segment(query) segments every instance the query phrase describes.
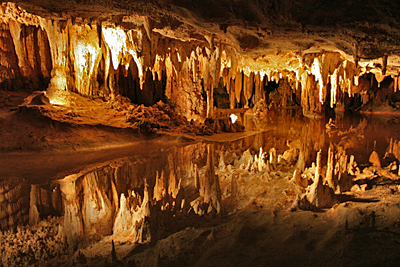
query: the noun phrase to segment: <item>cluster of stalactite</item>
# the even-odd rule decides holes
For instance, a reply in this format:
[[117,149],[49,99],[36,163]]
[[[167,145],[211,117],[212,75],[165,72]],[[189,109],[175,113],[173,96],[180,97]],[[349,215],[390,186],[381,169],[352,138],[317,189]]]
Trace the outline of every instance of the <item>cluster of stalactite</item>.
[[[223,88],[226,92],[230,108],[251,107],[262,99],[272,100],[281,106],[302,105],[304,115],[318,116],[324,113],[326,107],[333,107],[337,104],[343,104],[346,94],[349,98],[357,94],[366,95],[366,81],[360,82],[360,77],[372,72],[379,85],[387,76],[391,74],[395,93],[399,87],[399,75],[393,72],[387,73],[387,56],[382,65],[359,62],[358,58],[350,59],[338,52],[326,52],[295,54],[286,54],[256,58],[241,54],[229,45],[216,43],[212,37],[203,40],[197,39],[184,41],[164,36],[158,31],[151,28],[151,24],[146,17],[134,17],[138,25],[127,29],[111,21],[87,21],[82,18],[64,18],[60,20],[49,20],[30,14],[11,3],[2,3],[1,8],[1,36],[0,45],[2,56],[0,61],[1,69],[1,81],[7,81],[21,77],[32,80],[40,78],[51,79],[47,89],[48,94],[53,103],[62,103],[66,101],[65,92],[74,92],[93,98],[113,99],[117,95],[127,96],[134,103],[151,105],[160,100],[170,102],[176,110],[189,119],[210,118],[214,116],[214,107],[217,100],[213,98],[215,88]],[[273,94],[268,87],[270,80],[280,84],[278,88]],[[36,80],[34,88],[38,88]],[[274,61],[287,62],[282,64]]]
[[[50,78],[52,68],[49,43],[47,37],[46,31],[39,27],[29,25],[38,23],[38,17],[27,14],[16,6],[10,3],[3,3],[0,6],[0,21],[0,51],[1,55],[0,64],[0,87],[11,90],[18,88],[23,88],[32,90],[42,88],[47,84]],[[22,17],[19,19],[13,19],[16,14]]]

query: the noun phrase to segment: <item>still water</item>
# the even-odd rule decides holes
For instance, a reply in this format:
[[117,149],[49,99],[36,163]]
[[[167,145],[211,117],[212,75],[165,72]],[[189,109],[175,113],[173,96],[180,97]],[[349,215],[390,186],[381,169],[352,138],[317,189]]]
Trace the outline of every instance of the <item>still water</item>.
[[[312,120],[302,117],[298,110],[281,110],[272,116],[258,117],[242,113],[240,119],[249,132],[239,139],[234,133],[206,141],[195,141],[186,139],[172,140],[163,139],[149,140],[124,148],[89,152],[81,154],[9,155],[2,160],[0,191],[0,226],[3,231],[21,224],[34,223],[49,215],[63,216],[64,228],[69,248],[73,250],[99,240],[104,236],[111,235],[116,239],[142,243],[158,240],[189,225],[213,218],[219,214],[227,214],[243,208],[257,198],[263,198],[265,203],[273,201],[291,202],[294,197],[288,183],[296,166],[298,151],[307,151],[305,159],[306,168],[315,160],[317,151],[321,150],[324,159],[330,144],[345,146],[348,155],[354,155],[359,166],[367,166],[371,151],[377,151],[383,161],[399,160],[400,155],[390,155],[391,147],[400,141],[400,119],[388,117],[359,117],[337,114],[327,128],[328,119]],[[274,154],[281,155],[290,148],[295,148],[295,155],[289,160],[274,165],[271,160]],[[349,130],[358,129],[350,135],[341,134]],[[263,166],[266,161],[271,161],[271,166]]]

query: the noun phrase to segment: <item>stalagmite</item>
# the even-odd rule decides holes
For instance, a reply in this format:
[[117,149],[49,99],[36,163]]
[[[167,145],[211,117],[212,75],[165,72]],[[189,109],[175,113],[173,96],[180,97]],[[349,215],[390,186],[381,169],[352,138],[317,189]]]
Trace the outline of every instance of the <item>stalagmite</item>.
[[39,221],[40,220],[38,208],[37,208],[40,203],[39,201],[40,197],[40,189],[39,185],[33,185],[31,186],[30,197],[30,201],[29,220],[29,225],[33,226],[36,225]]
[[277,163],[277,153],[275,148],[271,148],[269,152],[269,161],[271,165],[274,168],[272,169],[276,169],[278,161]]
[[156,181],[154,188],[153,196],[156,201],[160,201],[166,197],[167,193],[167,186],[164,170],[162,170],[160,176],[157,170]]
[[333,146],[330,146],[328,150],[328,157],[326,175],[326,179],[325,177],[326,182],[331,189],[335,190],[334,171],[334,157]]
[[297,169],[296,169],[293,174],[292,181],[299,186],[304,187],[302,188],[306,188],[308,185],[308,181],[307,179],[303,179],[301,175],[301,171],[300,171]]
[[258,160],[258,171],[261,172],[265,170],[267,168],[265,160],[266,156],[266,153],[264,153],[262,147],[260,147],[259,155]]
[[375,151],[373,151],[370,156],[369,158],[369,162],[374,166],[377,167],[381,167],[381,163],[378,153]]
[[393,140],[393,138],[391,138],[388,149],[388,153],[389,153],[393,154],[396,158],[396,159],[400,161],[400,141],[396,140]]
[[317,208],[329,208],[338,202],[337,201],[333,191],[329,186],[324,186],[322,178],[320,174],[322,166],[321,165],[321,150],[317,154],[315,172],[315,176],[313,184],[309,187],[309,191],[306,194],[308,200],[311,204]]
[[215,149],[213,144],[209,144],[207,147],[207,158],[206,169],[204,179],[204,203],[209,204],[207,213],[208,212],[209,214],[212,210],[216,210],[217,213],[220,213],[221,205],[220,203],[221,199],[221,195],[219,181],[218,177],[215,173],[214,162],[214,155]]

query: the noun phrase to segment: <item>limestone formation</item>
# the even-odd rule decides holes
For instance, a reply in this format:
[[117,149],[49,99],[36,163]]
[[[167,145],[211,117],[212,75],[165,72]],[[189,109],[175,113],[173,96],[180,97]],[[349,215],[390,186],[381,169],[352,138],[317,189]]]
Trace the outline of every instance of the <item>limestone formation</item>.
[[378,153],[375,151],[373,151],[370,156],[369,158],[369,162],[373,165],[371,166],[377,167],[381,167],[381,163]]
[[337,201],[334,192],[329,186],[323,184],[323,180],[321,176],[321,151],[319,151],[317,155],[316,163],[315,168],[315,177],[312,185],[310,185],[306,194],[306,197],[309,203],[313,205],[316,209],[325,208],[329,208],[338,202]]

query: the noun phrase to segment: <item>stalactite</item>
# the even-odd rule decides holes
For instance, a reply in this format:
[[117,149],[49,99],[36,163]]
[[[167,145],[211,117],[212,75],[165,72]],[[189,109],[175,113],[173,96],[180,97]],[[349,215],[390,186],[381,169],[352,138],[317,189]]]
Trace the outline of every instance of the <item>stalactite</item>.
[[243,80],[244,88],[244,92],[246,103],[245,102],[245,107],[248,107],[248,102],[253,95],[253,89],[254,73],[252,72],[250,72],[249,76],[245,75],[244,76],[244,82]]
[[230,108],[233,109],[236,107],[236,100],[235,87],[236,89],[235,84],[235,79],[231,79],[230,82],[230,89],[229,96]]
[[264,78],[260,76],[260,72],[257,72],[254,77],[255,86],[254,95],[254,103],[258,103],[262,98],[263,100],[262,91],[262,78]]
[[326,95],[324,83],[322,75],[322,67],[320,62],[318,58],[315,58],[313,63],[311,67],[311,72],[314,76],[316,81],[318,82],[319,90],[319,101],[322,103],[326,102],[325,101]]
[[97,74],[100,61],[102,56],[100,47],[98,46],[100,42],[96,25],[91,27],[87,26],[71,26],[69,31],[70,47],[70,57],[72,60],[75,79],[75,89],[79,94],[87,96],[93,96],[98,90],[96,83]]
[[[299,93],[305,115],[315,116],[322,111],[328,97],[332,108],[341,99],[339,87],[351,97],[357,92],[357,78],[359,77],[358,62],[353,62],[340,53],[326,51],[304,54],[286,62],[286,67],[276,59],[287,60],[291,54],[278,55],[274,58],[252,58],[238,53],[233,47],[213,41],[209,43],[199,41],[187,42],[162,36],[162,32],[154,29],[153,21],[148,18],[142,18],[142,26],[132,26],[130,30],[106,21],[89,24],[78,24],[83,20],[52,21],[32,15],[21,18],[8,12],[7,17],[10,22],[11,33],[19,62],[28,62],[20,65],[22,75],[29,73],[34,76],[41,73],[46,77],[52,64],[52,77],[48,93],[73,91],[92,97],[97,95],[106,99],[121,94],[139,102],[141,98],[130,91],[132,87],[136,88],[136,76],[139,80],[140,88],[144,89],[144,83],[148,82],[146,91],[151,91],[154,83],[160,81],[164,71],[166,78],[166,85],[164,97],[177,105],[176,110],[185,115],[188,119],[214,117],[213,89],[217,88],[221,77],[228,93],[231,108],[252,105],[265,97],[263,90],[268,79],[278,82],[282,79],[288,79],[291,88],[302,89]],[[45,48],[36,53],[22,53],[24,46],[43,48],[46,44],[46,33],[52,58],[44,64],[38,64],[39,58],[42,63],[46,57]],[[379,81],[383,80],[385,73],[375,69],[373,72]],[[394,91],[399,87],[398,78],[394,77]],[[148,97],[146,104],[151,104],[155,99]],[[130,77],[129,71],[137,70],[137,74]],[[143,95],[151,96],[153,92],[144,92]],[[363,71],[367,71],[366,65],[362,65]],[[291,92],[283,97],[291,98]],[[388,75],[394,75],[389,68]],[[42,26],[39,30],[34,27],[38,25]],[[30,36],[22,40],[24,34]],[[98,72],[104,77],[98,78]],[[308,73],[310,77],[305,77],[304,73]],[[37,36],[37,43],[32,36]],[[152,77],[145,77],[152,72]],[[207,96],[205,100],[203,88]],[[284,98],[283,105],[287,104]]]
[[397,90],[399,90],[400,92],[400,76],[398,76],[397,79],[397,86],[398,84]]
[[214,114],[214,97],[213,99],[214,92],[213,82],[214,83],[212,76],[209,76],[208,79],[206,78],[208,80],[206,84],[207,84],[206,92],[207,94],[207,118],[212,118]]
[[338,69],[335,69],[334,73],[330,76],[331,92],[330,102],[330,106],[332,109],[337,102],[338,90]]
[[236,102],[239,103],[240,103],[241,97],[242,85],[243,79],[243,75],[241,71],[237,71],[236,73],[235,82],[235,90]]
[[40,25],[46,30],[49,42],[51,54],[53,68],[51,74],[51,78],[47,93],[51,101],[58,103],[64,103],[61,94],[72,89],[71,84],[72,84],[71,80],[70,71],[68,64],[69,61],[67,57],[69,44],[68,43],[68,29],[66,26],[66,22],[54,21],[53,23],[51,20],[41,19]]
[[51,73],[52,63],[50,53],[50,49],[48,39],[46,32],[39,28],[37,32],[37,36],[39,51],[39,59],[41,71],[41,74],[46,78],[47,78],[51,77]]
[[172,94],[174,85],[174,81],[175,71],[172,64],[171,60],[169,56],[168,55],[165,61],[165,62],[167,77],[167,82],[165,90],[165,95],[170,99],[172,99]]
[[[20,72],[18,64],[18,60],[15,51],[12,37],[8,25],[4,23],[1,23],[1,27],[0,50],[1,54],[0,61],[0,82],[9,80],[13,80],[18,77],[20,77]],[[11,83],[8,84],[11,86]]]
[[30,64],[26,54],[26,51],[25,46],[23,42],[23,39],[21,39],[21,30],[22,25],[17,21],[10,20],[9,24],[10,30],[13,40],[15,49],[18,59],[18,64],[21,71],[21,74],[26,77],[30,77],[33,76],[33,71]]
[[381,83],[386,77],[384,74],[376,73],[375,72],[375,77],[378,83],[378,87],[380,87]]
[[[8,23],[9,27],[9,31],[15,50],[11,52],[16,54],[16,60],[13,61],[18,64],[18,71],[14,66],[13,68],[17,75],[21,75],[24,80],[29,80],[33,82],[33,86],[35,89],[39,86],[40,79],[50,77],[51,65],[50,54],[49,56],[50,51],[46,33],[42,29],[32,26],[22,24],[17,20],[10,19]],[[11,59],[9,55],[2,55],[5,57]],[[10,62],[5,66],[8,68],[11,62]],[[6,48],[5,51],[10,51],[10,48]]]
[[385,75],[386,75],[387,67],[388,56],[386,55],[385,54],[382,58],[382,74]]

